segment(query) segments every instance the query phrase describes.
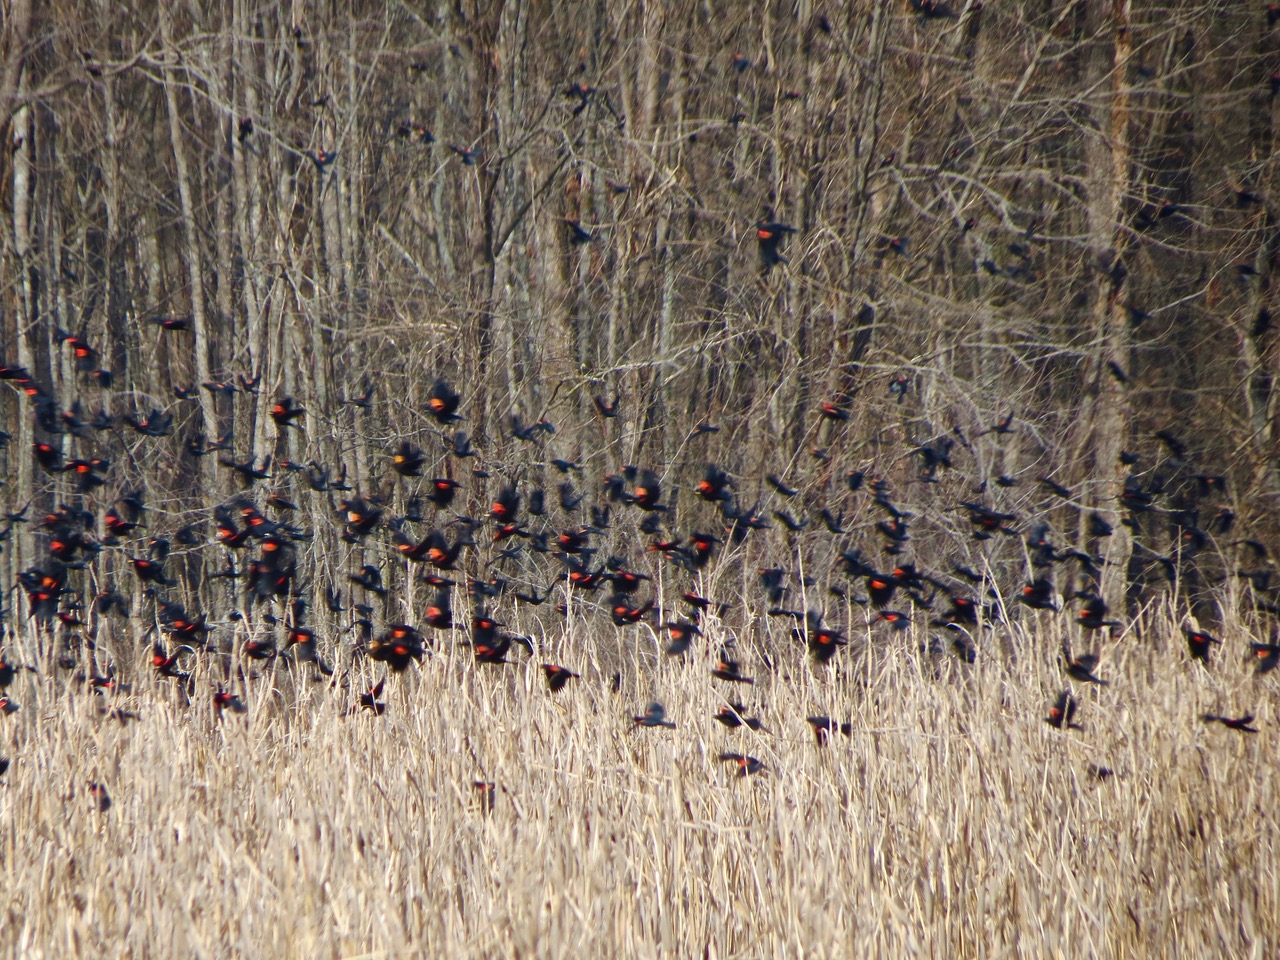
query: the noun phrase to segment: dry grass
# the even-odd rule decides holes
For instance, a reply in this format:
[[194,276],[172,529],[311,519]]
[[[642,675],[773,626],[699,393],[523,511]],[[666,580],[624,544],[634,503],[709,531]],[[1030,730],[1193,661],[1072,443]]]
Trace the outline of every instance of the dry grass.
[[[417,670],[388,682],[386,715],[342,716],[355,695],[308,682],[296,689],[285,666],[247,683],[248,714],[218,719],[205,691],[186,707],[174,685],[144,677],[120,703],[143,716],[126,727],[99,715],[100,699],[28,673],[10,689],[24,709],[1,720],[12,766],[3,779],[4,944],[24,956],[810,956],[1276,956],[1280,903],[1274,677],[1257,679],[1231,648],[1208,672],[1181,656],[1125,639],[1105,652],[1111,687],[1081,691],[1083,731],[1056,732],[1040,720],[1061,682],[1050,637],[1013,637],[1022,656],[981,656],[975,665],[919,657],[913,635],[876,636],[873,656],[842,653],[839,673],[788,656],[745,697],[774,732],[725,731],[709,717],[732,691],[709,679],[707,653],[662,663],[638,627],[620,693],[613,693],[588,638],[569,635],[550,653],[585,675],[553,699],[535,665],[475,668],[465,648],[442,649]],[[1199,723],[1200,711],[1254,708],[1263,731],[1253,737]],[[854,734],[818,749],[803,718],[816,710],[853,720]],[[629,717],[652,696],[666,703],[677,730],[634,730]],[[716,754],[741,749],[766,761],[768,773],[741,779]],[[102,781],[114,802],[98,813],[85,787]],[[491,813],[471,785],[478,779],[497,784]],[[1115,771],[1101,782],[1090,771],[1098,764]]]

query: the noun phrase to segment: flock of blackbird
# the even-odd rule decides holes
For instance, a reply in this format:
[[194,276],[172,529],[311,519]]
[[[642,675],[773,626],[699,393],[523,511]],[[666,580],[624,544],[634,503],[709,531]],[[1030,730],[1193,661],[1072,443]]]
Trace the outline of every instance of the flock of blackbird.
[[[539,663],[550,695],[568,695],[581,676],[570,666],[543,661],[538,640],[504,629],[504,607],[552,603],[562,616],[609,620],[617,630],[647,623],[668,658],[711,646],[711,679],[725,685],[724,704],[712,717],[729,730],[770,731],[730,692],[754,685],[728,623],[752,634],[758,615],[784,624],[785,643],[758,656],[759,669],[774,670],[786,656],[808,656],[815,670],[837,669],[855,628],[862,642],[905,643],[909,652],[974,664],[989,637],[1017,618],[1019,607],[1071,617],[1078,636],[1123,630],[1100,595],[1103,559],[1095,553],[1118,517],[1134,536],[1134,558],[1178,582],[1203,552],[1236,533],[1223,477],[1194,471],[1195,457],[1173,433],[1161,432],[1154,464],[1126,451],[1130,475],[1115,507],[1083,516],[1084,545],[1055,546],[1050,526],[994,506],[1006,489],[1036,483],[1050,506],[1074,504],[1074,492],[1048,477],[988,477],[966,499],[930,508],[929,522],[951,537],[961,528],[976,542],[1015,538],[1022,544],[1022,580],[1010,591],[998,587],[995,565],[925,570],[910,559],[916,514],[896,503],[888,482],[870,470],[848,470],[835,493],[790,485],[780,474],[747,479],[707,462],[683,488],[669,479],[686,465],[627,466],[594,482],[579,464],[554,456],[557,427],[510,416],[510,439],[531,455],[496,479],[465,429],[464,397],[445,379],[436,379],[422,413],[432,422],[431,439],[403,440],[386,451],[385,469],[395,483],[355,490],[344,467],[274,457],[237,459],[231,435],[177,439],[173,413],[160,410],[115,416],[86,411],[87,393],[64,410],[54,392],[24,367],[3,365],[0,379],[29,398],[35,425],[34,459],[49,481],[39,494],[51,507],[43,516],[10,504],[0,542],[20,523],[38,527],[43,560],[17,575],[44,668],[60,671],[102,698],[102,713],[123,725],[140,718],[116,700],[128,688],[99,633],[115,617],[146,623],[151,671],[189,697],[205,695],[221,713],[247,709],[237,690],[249,674],[283,663],[345,691],[351,663],[362,658],[403,674],[445,643],[464,643],[480,670],[529,661]],[[122,489],[108,460],[96,455],[126,432],[178,448],[191,474],[198,458],[213,456],[242,483],[243,493],[171,525],[148,509],[145,489]],[[722,562],[741,564],[745,543],[771,529],[809,552],[804,571],[760,567],[755,595],[736,603],[699,594],[704,572]],[[318,498],[345,542],[383,556],[326,584],[304,559],[314,533],[292,522],[303,496]],[[901,452],[914,461],[911,483],[934,484],[978,443],[999,444],[1020,428],[1008,414],[968,435],[958,428]],[[1266,545],[1237,538],[1259,568],[1238,571],[1264,624],[1279,616]],[[109,392],[114,380],[87,336],[58,330],[56,345],[71,352],[80,387]],[[766,217],[754,225],[761,268],[766,273],[787,262],[782,250],[795,227]],[[1097,654],[1075,652],[1064,639],[1060,666],[1067,679],[1085,686],[1108,683]],[[271,405],[279,452],[304,433],[305,408],[286,395]],[[391,622],[397,577],[426,583],[430,600],[406,622]],[[1196,625],[1185,628],[1188,669],[1205,669],[1224,643]],[[231,608],[220,621],[181,603],[218,580],[227,583]],[[1059,730],[1076,729],[1079,700],[1066,688],[1048,707],[1043,721]],[[812,410],[830,435],[856,415],[849,398],[835,398]],[[0,712],[20,709],[7,692],[22,671],[38,669],[0,653]],[[241,377],[201,385],[223,402],[261,390],[260,380]],[[350,702],[348,713],[383,715],[386,675]],[[849,722],[817,715],[806,717],[819,746],[857,729]],[[1280,636],[1268,625],[1269,641],[1248,643],[1261,674],[1280,663]],[[634,728],[675,728],[662,704],[654,702],[630,717]],[[622,398],[595,395],[595,415],[606,423],[626,417]],[[764,762],[744,752],[718,755],[744,776],[765,771]],[[1204,721],[1255,734],[1252,715],[1203,714]],[[313,624],[308,611],[319,601],[344,626],[334,634]],[[655,579],[666,576],[683,590],[673,607],[662,609]],[[914,383],[905,373],[888,380],[890,400],[906,403]],[[160,336],[182,336],[189,318],[154,317]],[[945,3],[910,0],[924,18],[955,16]],[[320,177],[329,173],[338,155],[322,150],[307,154]],[[368,385],[345,403],[366,414],[378,402]],[[822,597],[833,597],[845,614],[836,626],[817,608]],[[566,220],[570,244],[589,244],[594,238],[578,221]],[[598,94],[580,83],[566,91],[584,110]],[[398,134],[427,144],[435,139],[425,128],[404,124]],[[111,574],[129,567],[142,588],[135,596]],[[689,450],[720,428],[701,423],[688,440]],[[110,804],[105,786],[91,783],[89,793],[103,810]],[[480,151],[452,146],[462,164],[476,165]],[[815,449],[812,455],[829,477],[831,454]],[[476,782],[487,806],[493,803],[493,783]],[[175,403],[192,400],[198,388],[176,388]],[[248,118],[238,124],[241,144],[255,131]],[[1064,597],[1054,582],[1065,578],[1079,586]],[[1146,544],[1158,538],[1175,546],[1166,555]],[[903,254],[906,238],[887,238],[887,247]],[[127,558],[128,567],[103,562],[112,552]],[[856,523],[834,510],[853,502]],[[696,503],[676,507],[676,489]],[[20,617],[4,620],[10,640]]]
[[[862,636],[909,637],[920,654],[974,663],[986,635],[1015,618],[1017,606],[1054,613],[1078,602],[1071,617],[1083,633],[1120,630],[1098,591],[1103,559],[1079,548],[1053,545],[1049,523],[1027,523],[984,502],[988,483],[950,508],[975,542],[1017,537],[1025,544],[1026,582],[1006,594],[990,575],[954,562],[947,571],[921,569],[908,559],[914,514],[895,503],[886,480],[855,469],[838,480],[847,498],[861,499],[856,530],[826,505],[799,520],[787,505],[812,500],[777,474],[767,474],[750,506],[738,494],[747,482],[709,462],[686,493],[700,505],[677,510],[656,469],[627,466],[595,486],[578,464],[552,455],[557,431],[553,422],[510,417],[511,442],[533,454],[482,500],[490,472],[464,429],[463,398],[445,379],[436,379],[422,412],[441,451],[434,455],[407,439],[387,449],[378,493],[355,491],[339,471],[312,461],[236,459],[229,434],[213,444],[197,434],[184,443],[189,467],[206,455],[237,475],[245,492],[162,533],[141,489],[116,489],[111,462],[87,452],[129,430],[151,443],[174,443],[173,414],[155,409],[144,415],[85,414],[80,398],[66,410],[24,367],[0,366],[0,378],[30,398],[35,420],[34,459],[50,482],[44,493],[58,506],[39,518],[27,507],[5,515],[4,540],[17,524],[34,523],[47,558],[17,575],[45,662],[104,697],[102,712],[124,724],[139,717],[112,701],[125,688],[108,651],[94,642],[104,622],[142,615],[155,674],[192,697],[202,681],[219,712],[247,709],[233,686],[279,660],[322,679],[335,677],[333,662],[366,658],[399,675],[445,642],[463,642],[481,669],[540,657],[538,641],[506,630],[497,613],[507,602],[538,606],[557,594],[560,615],[608,619],[619,629],[646,622],[673,659],[704,643],[719,647],[709,674],[729,690],[751,687],[728,624],[735,605],[698,594],[699,574],[771,527],[810,547],[833,546],[827,593],[848,610],[864,610]],[[1135,558],[1145,550],[1173,582],[1215,538],[1232,532],[1235,515],[1224,503],[1225,478],[1191,472],[1191,453],[1172,433],[1161,432],[1164,455],[1156,468],[1141,470],[1138,455],[1123,454],[1132,471],[1114,511],[1135,535]],[[786,625],[785,636],[819,668],[838,665],[849,637],[814,607],[820,581],[776,566],[759,569],[759,612]],[[290,522],[301,496],[320,497],[345,543],[383,551],[389,564],[365,563],[339,583],[304,582],[297,565],[314,534]],[[959,427],[905,452],[915,462],[911,483],[936,484],[958,454],[978,442],[1001,443],[1020,428],[1007,415],[969,439]],[[430,599],[409,622],[377,622],[388,615],[393,585],[383,571],[402,571],[428,586]],[[220,625],[178,602],[199,581],[228,583],[232,609]],[[73,353],[82,382],[108,389],[112,376],[99,366],[99,352],[82,336],[57,331],[56,342]],[[303,431],[304,407],[286,395],[269,407],[281,449]],[[1094,654],[1074,654],[1063,641],[1061,667],[1078,684],[1107,684]],[[102,562],[109,551],[124,554],[146,611],[135,611]],[[728,695],[713,719],[729,729],[769,732],[747,707]],[[323,638],[308,622],[309,606],[320,597],[334,617],[350,617],[344,635]],[[1276,616],[1268,570],[1242,571],[1261,616]],[[759,253],[766,269],[782,261],[778,247],[789,226],[759,223]],[[1050,706],[1044,721],[1058,729],[1076,728],[1077,698],[1067,689]],[[1220,640],[1202,629],[1186,629],[1187,657],[1206,668]],[[676,609],[659,609],[654,581],[661,567],[684,588]],[[836,432],[854,415],[847,401],[819,403],[812,415]],[[819,745],[854,730],[850,723],[816,715],[807,718]],[[568,665],[541,663],[551,695],[582,678]],[[382,715],[385,677],[350,704],[350,711]],[[632,718],[635,728],[674,728],[662,704],[653,703]],[[1073,563],[1082,587],[1065,599],[1054,586],[1054,567]],[[1280,663],[1280,641],[1250,643],[1262,674]],[[226,398],[260,389],[258,382],[242,378],[202,386]],[[1141,545],[1145,531],[1166,530],[1177,551],[1164,557]],[[597,394],[594,412],[605,424],[623,415],[622,399]],[[764,770],[763,762],[742,752],[720,754],[744,775]],[[1092,545],[1116,531],[1097,511],[1085,523]],[[1256,733],[1252,715],[1202,717],[1245,733]],[[0,687],[8,688],[26,666],[0,656]],[[1070,499],[1073,492],[1046,476],[1035,481],[1048,498]],[[887,393],[901,405],[911,391],[911,377],[894,376]],[[374,408],[374,389],[368,386],[347,403],[360,415]],[[558,480],[554,494],[519,477],[536,472]],[[186,323],[173,317],[155,320],[167,336],[180,335]],[[175,543],[181,552],[183,584],[167,569]],[[880,537],[883,562],[872,561],[865,536]],[[704,422],[689,437],[690,446],[720,429]],[[786,649],[772,649],[759,661],[775,670]],[[1265,545],[1242,541],[1261,561],[1270,562]],[[1018,487],[1021,478],[1000,476],[989,486]],[[613,530],[614,551],[603,557],[599,545]],[[14,712],[19,705],[5,694],[0,710]],[[830,453],[814,449],[813,459],[827,466]],[[328,683],[345,688],[349,669]],[[699,529],[676,528],[696,514]],[[741,620],[748,631],[753,613],[749,602]],[[203,656],[211,661],[202,678],[196,668]]]

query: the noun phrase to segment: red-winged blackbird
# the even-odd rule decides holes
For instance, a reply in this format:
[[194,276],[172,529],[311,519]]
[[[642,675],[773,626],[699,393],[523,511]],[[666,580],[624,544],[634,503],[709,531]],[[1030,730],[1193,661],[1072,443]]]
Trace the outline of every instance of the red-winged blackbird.
[[744,777],[748,775],[762,772],[765,768],[764,763],[758,759],[747,755],[729,752],[719,754],[719,760],[737,764],[739,768],[738,775]]
[[494,810],[496,795],[496,787],[493,782],[483,781],[473,781],[472,786],[473,792],[478,798],[481,811],[486,814],[490,813]]
[[1040,477],[1038,482],[1051,492],[1057,496],[1064,499],[1069,499],[1072,495],[1069,489],[1048,477]]
[[148,322],[153,323],[159,326],[164,330],[173,331],[184,331],[190,329],[191,323],[191,318],[183,316],[158,316],[149,318]]
[[170,579],[165,576],[162,565],[158,562],[141,558],[129,557],[135,573],[142,582],[170,586],[176,585],[176,581]]
[[638,607],[633,607],[627,598],[625,594],[616,594],[609,599],[610,612],[613,623],[617,626],[623,626],[636,623],[643,619],[652,608],[654,603],[652,599]]
[[[478,456],[477,452],[471,443],[468,434],[464,431],[458,430],[451,439],[446,439],[445,443],[455,458],[462,459],[472,458]],[[489,476],[478,469],[474,471],[477,476]]]
[[362,392],[356,396],[343,401],[344,404],[351,405],[366,410],[372,409],[372,398],[376,388],[376,384],[367,382],[363,385]]
[[729,475],[714,464],[708,464],[703,478],[696,487],[697,494],[705,501],[715,502],[729,499],[728,489],[732,487],[732,481]]
[[111,506],[104,515],[104,524],[109,534],[119,537],[126,536],[141,525],[140,523],[127,521],[115,506]]
[[607,580],[607,576],[603,568],[595,571],[589,570],[583,562],[568,554],[560,554],[559,558],[568,571],[568,579],[570,586],[576,589],[591,590],[599,589]]
[[775,474],[769,474],[765,476],[766,483],[782,496],[788,497],[792,497],[798,494],[799,490],[788,486]]
[[77,370],[83,372],[91,370],[97,366],[98,353],[83,338],[70,334],[65,331],[57,330],[55,336],[57,343],[69,343],[73,348]]
[[459,488],[460,484],[454,480],[442,478],[436,478],[431,481],[431,490],[426,496],[429,501],[439,508],[447,508],[452,502],[455,496],[455,491]]
[[34,454],[38,464],[48,473],[64,472],[65,468],[62,453],[60,449],[47,443],[38,442],[34,443]]
[[505,664],[509,662],[506,658],[515,636],[505,633],[499,634],[494,631],[483,631],[475,628],[476,621],[473,620],[473,633],[472,646],[474,657],[477,663],[494,664]]
[[643,510],[648,511],[663,510],[667,509],[659,504],[661,494],[660,481],[656,473],[650,470],[642,470],[639,475],[634,490],[627,498],[628,502],[638,506]]
[[107,707],[101,704],[98,709],[99,715],[111,719],[118,721],[122,726],[126,726],[129,721],[135,721],[140,720],[140,713],[125,710],[119,707]]
[[694,637],[700,635],[701,631],[695,624],[685,621],[673,621],[665,625],[671,641],[664,651],[669,655],[679,655],[685,653],[691,644]]
[[427,559],[431,565],[441,570],[453,570],[461,551],[464,547],[473,545],[471,538],[466,535],[460,536],[454,544],[450,545],[440,530],[433,530],[428,536]]
[[294,420],[306,413],[305,408],[295,405],[294,399],[290,396],[285,396],[284,398],[275,402],[269,410],[269,414],[275,423],[282,428],[291,426],[297,429],[302,429]]
[[34,671],[34,668],[9,663],[5,658],[3,653],[0,653],[0,688],[8,687],[12,682],[17,670],[22,669],[26,669]]
[[380,717],[385,711],[386,705],[378,699],[382,694],[386,680],[382,678],[366,693],[360,694],[356,705],[348,712],[353,713],[359,710],[367,710]]
[[417,629],[405,624],[392,624],[384,634],[367,644],[367,651],[372,660],[388,663],[394,672],[403,672],[413,660],[421,661],[423,656],[423,636]]
[[330,152],[322,148],[315,151],[306,151],[306,155],[311,161],[321,175],[325,173],[327,169],[336,159],[337,155],[336,151]]
[[805,718],[813,729],[818,746],[825,746],[830,734],[838,731],[847,737],[851,735],[852,725],[848,722],[837,722],[826,716],[816,715]]
[[[277,652],[275,641],[268,639],[250,639],[245,641],[241,649],[244,655],[254,660],[270,660],[276,656]],[[298,642],[293,639],[293,634],[291,633],[289,642]]]
[[596,92],[595,88],[586,85],[580,82],[574,82],[565,88],[563,96],[579,100],[571,115],[577,116],[585,110]]
[[1087,600],[1078,617],[1078,621],[1082,627],[1091,631],[1105,627],[1116,627],[1121,626],[1120,621],[1104,619],[1108,612],[1108,608],[1104,600],[1100,597],[1092,597]]
[[1044,578],[1040,578],[1023,586],[1019,599],[1023,604],[1034,609],[1059,610],[1053,585],[1050,581]]
[[1251,726],[1254,719],[1253,714],[1247,714],[1237,718],[1233,718],[1206,713],[1201,718],[1205,723],[1218,722],[1230,729],[1246,733],[1258,733],[1258,728]]
[[588,543],[589,531],[583,527],[577,530],[566,530],[557,535],[555,543],[560,550],[567,554],[581,554],[587,547]]
[[1050,709],[1045,721],[1049,725],[1059,729],[1083,729],[1073,722],[1077,707],[1077,701],[1067,691],[1063,691]]
[[88,493],[98,487],[105,485],[107,479],[101,474],[110,468],[109,462],[95,458],[90,460],[80,459],[72,460],[67,463],[64,470],[73,475],[77,488],[83,493]]
[[867,589],[872,604],[877,607],[883,607],[891,602],[898,585],[897,581],[892,577],[879,574],[872,574],[867,576]]
[[570,679],[579,678],[579,675],[562,666],[554,664],[543,664],[542,668],[545,674],[549,690],[553,693],[563,689]]
[[94,782],[88,784],[87,791],[91,801],[92,807],[99,812],[106,812],[110,807],[112,802],[105,785]]
[[426,624],[434,629],[450,629],[453,625],[450,598],[450,594],[448,588],[440,588],[434,599],[425,610],[423,620]]
[[620,398],[616,393],[612,400],[608,400],[602,395],[597,395],[593,397],[594,404],[598,412],[605,418],[616,418],[619,414],[619,402]]
[[179,648],[172,654],[167,653],[161,644],[154,643],[151,661],[153,666],[160,676],[184,680],[188,678],[187,674],[179,669],[178,662],[180,655],[186,652],[190,652],[188,648]]
[[900,611],[887,610],[889,611],[881,611],[877,616],[877,621],[887,623],[895,630],[904,630],[910,627],[911,621],[909,617],[904,613]]
[[948,596],[948,600],[951,605],[933,625],[939,626],[959,624],[976,625],[978,621],[978,606],[971,597],[953,594]]
[[465,148],[451,143],[448,148],[457,155],[458,155],[464,165],[473,166],[477,164],[483,157],[483,151],[478,148]]
[[820,663],[825,663],[831,660],[841,646],[848,645],[840,631],[822,626],[820,620],[816,618],[810,618],[807,634],[808,649],[814,660]]
[[372,505],[362,497],[357,496],[348,500],[340,501],[339,508],[346,516],[345,533],[349,538],[358,539],[368,534],[380,523],[382,516],[382,511]]
[[1095,512],[1090,514],[1088,518],[1088,530],[1089,536],[1096,537],[1108,537],[1113,535],[1115,529],[1101,515]]
[[400,476],[411,477],[421,476],[422,469],[426,461],[426,457],[423,451],[411,442],[404,440],[399,446],[393,456],[392,465],[392,470]]
[[633,717],[634,725],[642,727],[663,727],[671,729],[675,729],[675,723],[666,720],[665,709],[662,704],[655,701],[647,706],[644,713]]
[[219,458],[219,463],[233,470],[239,474],[246,487],[251,486],[255,481],[268,479],[272,478],[268,472],[272,455],[268,454],[263,459],[261,467],[255,466],[256,458],[251,457],[248,461],[238,463],[230,458]]
[[1017,515],[997,512],[978,503],[965,501],[959,505],[968,511],[968,519],[977,529],[972,537],[976,540],[990,539],[994,533],[1008,534],[1012,532],[1004,525],[1017,520]]
[[1211,645],[1222,642],[1206,632],[1186,629],[1185,632],[1191,657],[1208,665]]
[[540,432],[550,435],[555,434],[555,426],[545,418],[527,426],[518,414],[512,413],[510,419],[513,437],[526,442],[532,442],[537,439]]
[[740,673],[740,664],[730,656],[727,650],[722,650],[716,665],[712,670],[712,676],[726,681],[750,684],[754,684],[755,680]]
[[237,713],[244,713],[246,709],[245,705],[239,697],[233,693],[225,692],[220,688],[213,694],[213,704],[218,711],[227,710]]
[[746,716],[746,707],[740,703],[735,702],[721,707],[712,717],[728,729],[735,729],[744,726],[753,731],[760,731],[765,730],[762,723],[759,719]]
[[[105,590],[96,596],[94,606],[95,612],[102,617],[109,616],[114,613],[126,618],[129,616],[129,609],[128,602],[124,596],[113,590]],[[3,664],[2,656],[0,656],[0,676],[2,676]],[[0,678],[0,687],[5,684]]]
[[206,643],[208,635],[214,628],[207,623],[206,615],[202,613],[194,617],[190,616],[180,605],[161,602],[160,622],[164,631],[174,640],[182,644],[202,645]]
[[1095,675],[1094,671],[1099,660],[1097,655],[1089,654],[1073,657],[1065,644],[1062,648],[1063,666],[1069,676],[1079,681],[1107,685],[1108,681],[1101,679]]
[[904,375],[898,375],[890,379],[888,390],[891,396],[896,397],[897,403],[902,405],[910,389],[910,379]]
[[779,246],[786,235],[796,232],[795,228],[785,223],[759,221],[756,226],[759,254],[763,267],[766,272],[775,265],[788,262],[779,252]]
[[637,591],[643,583],[652,580],[649,576],[628,570],[619,565],[607,576],[613,585],[616,594],[629,595]]
[[347,575],[349,581],[379,596],[387,596],[388,590],[383,584],[380,569],[370,564],[365,564],[356,573]]
[[564,222],[568,228],[570,243],[574,245],[583,245],[589,243],[593,238],[592,234],[583,228],[579,220],[565,218]]
[[708,534],[695,533],[691,534],[689,549],[690,553],[689,560],[689,566],[696,570],[702,569],[710,560],[716,547],[721,541],[716,537]]
[[1258,662],[1258,674],[1265,674],[1276,668],[1280,661],[1280,644],[1266,643],[1250,643],[1251,648]]
[[788,589],[784,584],[785,570],[776,567],[774,568],[762,568],[758,571],[762,586],[764,587],[769,604],[775,607],[782,603]]
[[491,505],[490,516],[497,521],[505,523],[514,521],[519,513],[520,497],[514,485],[508,485],[503,487]]
[[437,378],[428,396],[427,411],[440,425],[446,425],[461,419],[457,412],[462,397],[456,392],[441,378]]
[[419,124],[405,122],[400,124],[396,133],[403,139],[407,139],[420,144],[429,145],[435,142],[435,137],[429,129]]
[[845,533],[845,516],[843,511],[837,518],[827,507],[823,507],[818,513],[818,516],[822,518],[823,525],[827,527],[828,534],[834,534],[838,536]]
[[820,413],[825,417],[837,421],[847,421],[850,417],[850,412],[846,409],[832,402],[825,401],[820,404]]
[[891,251],[905,257],[909,255],[908,249],[910,244],[909,238],[905,236],[889,236],[884,238],[885,246]]

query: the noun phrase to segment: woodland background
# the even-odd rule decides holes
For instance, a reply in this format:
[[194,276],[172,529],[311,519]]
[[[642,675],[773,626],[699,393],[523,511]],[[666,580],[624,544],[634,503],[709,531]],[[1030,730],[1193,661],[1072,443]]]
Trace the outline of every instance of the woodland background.
[[[626,461],[676,465],[695,422],[726,423],[698,454],[744,476],[793,467],[818,494],[844,471],[810,467],[801,451],[825,446],[836,466],[909,480],[914,446],[958,426],[970,437],[1009,413],[1023,426],[999,450],[963,463],[967,483],[1009,473],[1028,485],[1003,496],[1009,509],[1025,508],[1036,476],[1050,475],[1114,519],[1126,448],[1152,453],[1151,431],[1173,428],[1206,473],[1223,474],[1242,525],[1268,540],[1277,523],[1276,338],[1270,318],[1279,29],[1261,4],[1052,2],[954,6],[964,17],[926,16],[903,4],[398,4],[15,4],[6,8],[3,87],[4,356],[51,384],[65,407],[89,391],[54,334],[61,328],[97,344],[115,380],[100,402],[110,414],[159,408],[176,413],[178,437],[234,435],[236,453],[347,465],[357,486],[374,489],[391,442],[423,431],[422,400],[437,373],[466,386],[470,434],[491,462],[516,461],[507,414],[556,422],[560,453],[604,471]],[[236,489],[212,462],[109,450],[120,476],[180,512],[191,499]],[[7,491],[13,506],[53,495],[27,456],[33,429],[17,390],[0,399],[13,437]],[[786,266],[761,275],[752,225],[763,216],[795,225]],[[282,393],[307,406],[305,442],[278,435],[265,410]],[[257,394],[175,400],[173,387],[262,376]],[[341,402],[369,382],[385,403],[355,432]],[[819,437],[812,411],[823,398],[851,403],[853,423]],[[590,396],[622,395],[622,433],[602,433]],[[1106,544],[1113,598],[1131,546],[1121,535]],[[189,316],[191,333],[164,334],[147,320]],[[1081,529],[1085,508],[1052,515],[1068,538]],[[910,401],[898,407],[885,385],[907,375]],[[593,238],[575,245],[565,219],[578,220]],[[464,165],[448,144],[480,151],[479,163]],[[337,154],[324,173],[308,156]]]
[[[1153,430],[1174,429],[1206,473],[1223,474],[1241,526],[1274,543],[1280,479],[1276,455],[1276,334],[1271,324],[1279,31],[1262,4],[1037,2],[953,5],[964,17],[925,16],[908,4],[731,4],[34,4],[19,0],[4,10],[3,129],[3,355],[88,412],[172,411],[179,439],[233,432],[236,458],[266,455],[347,466],[357,487],[376,490],[391,443],[426,430],[421,404],[437,373],[465,386],[469,432],[488,461],[514,469],[521,445],[505,431],[509,413],[557,423],[556,450],[601,472],[638,461],[677,471],[694,423],[725,424],[697,453],[743,476],[789,469],[811,499],[837,487],[845,468],[909,482],[915,446],[957,426],[971,438],[1006,414],[1022,427],[996,450],[964,458],[962,492],[1001,473],[1026,480],[1000,497],[1010,511],[1039,506],[1035,478],[1048,475],[1076,491],[1075,503],[1047,514],[1069,539],[1095,507],[1114,521],[1127,448],[1159,460]],[[122,489],[141,487],[176,513],[237,488],[211,458],[173,458],[118,433],[98,442]],[[57,497],[28,456],[34,428],[16,389],[0,398],[11,439],[7,493],[12,508]],[[59,328],[89,339],[114,375],[112,389],[96,392],[55,337]],[[753,228],[760,217],[793,224],[784,266],[762,275]],[[265,411],[283,393],[307,406],[305,441],[279,435]],[[1113,603],[1132,548],[1123,528],[1105,544]],[[341,402],[369,383],[383,402],[357,431]],[[592,394],[623,397],[621,429],[610,433],[593,417]],[[811,414],[820,399],[849,403],[855,419],[833,432]],[[197,385],[261,376],[260,390],[228,400]],[[19,528],[5,562],[31,557],[30,533]],[[189,317],[190,333],[163,333],[148,319]],[[899,407],[885,385],[908,376],[910,398]],[[834,467],[812,466],[803,450],[826,447]],[[593,239],[576,245],[565,220],[578,220]],[[467,166],[448,145],[481,151]],[[337,154],[323,172],[310,156]]]

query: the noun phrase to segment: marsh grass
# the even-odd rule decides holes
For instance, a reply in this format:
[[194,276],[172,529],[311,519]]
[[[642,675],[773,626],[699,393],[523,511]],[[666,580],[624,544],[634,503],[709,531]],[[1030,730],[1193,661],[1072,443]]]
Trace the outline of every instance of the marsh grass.
[[[374,665],[358,664],[339,690],[281,663],[238,684],[249,711],[217,716],[202,672],[189,705],[176,684],[139,674],[115,703],[142,715],[126,726],[101,715],[104,700],[45,675],[20,674],[10,691],[23,709],[1,720],[11,767],[0,783],[5,899],[3,942],[19,956],[908,956],[1275,956],[1280,909],[1274,677],[1256,678],[1233,641],[1207,672],[1169,644],[1126,638],[1103,647],[1108,687],[1079,690],[1081,731],[1055,731],[1041,720],[1064,679],[1054,660],[1056,637],[1022,628],[983,641],[976,664],[920,652],[923,632],[880,633],[817,669],[783,646],[771,671],[748,653],[754,688],[733,689],[708,677],[714,646],[704,642],[682,660],[661,661],[644,628],[627,628],[623,650],[579,629],[548,645],[547,656],[584,674],[551,697],[535,662],[476,668],[466,647],[442,642],[421,667],[388,681],[385,715],[346,715]],[[771,732],[723,731],[710,714],[739,696]],[[1199,722],[1201,711],[1255,711],[1263,732],[1249,736]],[[818,748],[804,716],[818,711],[853,722],[853,734]],[[652,698],[665,703],[676,730],[635,729],[630,718]],[[768,771],[747,778],[716,758],[725,749],[760,757]],[[86,787],[104,783],[113,802],[100,812]],[[494,783],[491,810],[474,782]]]

